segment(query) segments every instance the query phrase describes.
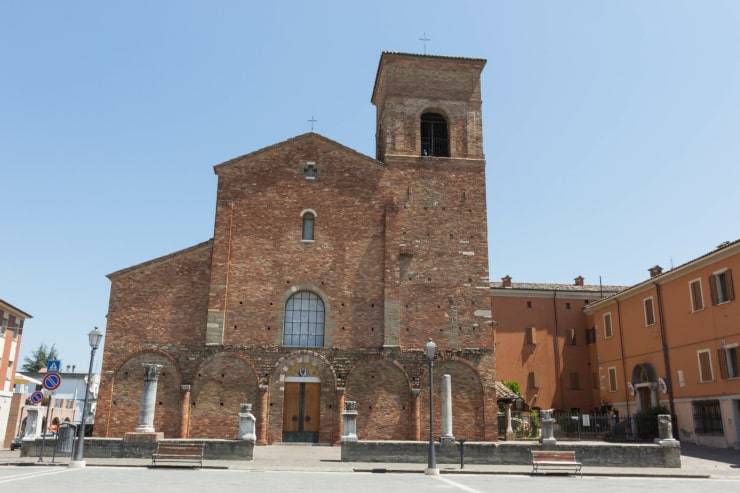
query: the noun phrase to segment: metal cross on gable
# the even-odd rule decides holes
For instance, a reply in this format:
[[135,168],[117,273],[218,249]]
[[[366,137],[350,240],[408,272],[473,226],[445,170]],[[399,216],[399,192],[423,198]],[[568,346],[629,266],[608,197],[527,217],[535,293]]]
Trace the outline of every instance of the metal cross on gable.
[[310,129],[312,133],[314,130],[314,124],[318,121],[314,118],[313,114],[309,120],[307,120],[310,124]]
[[419,38],[419,41],[422,41],[423,45],[423,54],[426,55],[427,53],[427,42],[430,41],[431,41],[431,39],[427,37],[426,33],[424,32],[421,38]]

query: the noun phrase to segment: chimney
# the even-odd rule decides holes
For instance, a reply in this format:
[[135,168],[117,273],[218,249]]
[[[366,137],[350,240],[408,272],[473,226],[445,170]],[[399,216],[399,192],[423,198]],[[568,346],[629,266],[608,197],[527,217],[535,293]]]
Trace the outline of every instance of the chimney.
[[653,278],[659,276],[662,272],[663,270],[661,266],[657,265],[655,265],[649,269],[650,277]]
[[72,373],[76,372],[75,371],[76,365],[72,365]]
[[574,285],[577,286],[584,286],[584,277],[580,275],[574,279]]
[[66,365],[66,372],[69,373],[70,371],[70,365]]
[[512,279],[510,275],[506,275],[506,276],[501,278],[502,282],[502,287],[507,288],[511,288],[512,286],[512,282],[511,284]]

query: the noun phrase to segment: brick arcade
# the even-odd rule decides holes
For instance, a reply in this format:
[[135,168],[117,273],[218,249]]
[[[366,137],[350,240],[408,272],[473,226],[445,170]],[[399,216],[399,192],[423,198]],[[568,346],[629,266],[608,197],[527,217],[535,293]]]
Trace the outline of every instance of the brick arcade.
[[377,110],[375,159],[315,133],[304,134],[217,165],[218,191],[213,238],[201,244],[110,274],[111,289],[102,376],[95,423],[96,436],[119,437],[135,428],[145,362],[164,364],[158,385],[155,428],[167,437],[235,438],[240,402],[254,403],[258,442],[311,441],[338,443],[344,400],[356,400],[359,406],[358,435],[362,439],[419,439],[426,435],[427,407],[425,342],[432,337],[439,347],[435,368],[437,386],[443,374],[452,374],[455,436],[473,440],[497,440],[494,337],[490,311],[484,158],[482,142],[480,76],[486,60],[396,53],[382,53],[371,99]]

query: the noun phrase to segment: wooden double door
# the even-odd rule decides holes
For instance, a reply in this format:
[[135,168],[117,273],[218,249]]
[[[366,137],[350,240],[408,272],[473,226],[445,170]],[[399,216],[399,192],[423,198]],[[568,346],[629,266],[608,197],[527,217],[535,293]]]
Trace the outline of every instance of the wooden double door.
[[320,383],[298,382],[285,382],[284,388],[283,442],[318,442],[320,418]]

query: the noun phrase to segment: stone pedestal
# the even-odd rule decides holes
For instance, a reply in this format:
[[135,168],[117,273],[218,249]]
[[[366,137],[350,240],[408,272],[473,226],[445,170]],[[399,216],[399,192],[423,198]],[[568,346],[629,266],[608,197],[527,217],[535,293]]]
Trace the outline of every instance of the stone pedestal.
[[679,441],[673,438],[672,421],[671,416],[666,414],[657,415],[659,436],[654,442],[662,446],[673,447],[679,446]]
[[134,431],[137,433],[155,433],[154,422],[154,417],[156,405],[156,395],[158,378],[163,365],[157,364],[144,363],[145,372],[144,387],[140,402],[139,419],[139,423]]
[[541,413],[542,435],[540,442],[544,445],[548,446],[552,446],[556,445],[557,441],[554,436],[554,427],[555,419],[552,418],[552,409],[548,410],[543,410]]
[[341,442],[357,442],[358,440],[356,429],[356,423],[358,414],[356,401],[345,401],[344,409],[342,413],[343,427]]
[[164,439],[164,435],[163,432],[128,432],[124,434],[123,441],[126,442],[149,443],[156,443],[156,442]]
[[512,423],[512,403],[506,403],[506,441],[510,441],[514,440],[514,433]]
[[25,424],[23,439],[31,440],[41,436],[42,433],[43,413],[45,409],[39,406],[26,406],[25,408],[27,413],[26,422],[26,426]]
[[256,419],[252,412],[252,403],[244,403],[240,405],[239,420],[239,431],[237,437],[238,440],[256,441]]
[[441,405],[442,429],[442,433],[440,441],[442,445],[452,445],[456,442],[453,433],[452,399],[451,390],[451,377],[448,373],[442,376],[442,400]]

